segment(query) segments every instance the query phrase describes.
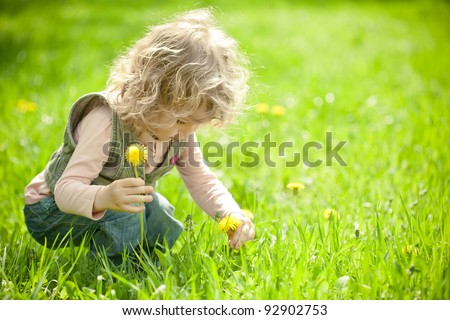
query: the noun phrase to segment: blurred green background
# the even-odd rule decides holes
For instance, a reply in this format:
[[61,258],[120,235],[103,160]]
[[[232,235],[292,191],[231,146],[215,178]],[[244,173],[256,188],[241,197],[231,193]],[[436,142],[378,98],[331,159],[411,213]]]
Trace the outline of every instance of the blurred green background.
[[[23,244],[40,252],[27,233],[22,218],[23,188],[45,165],[50,155],[60,144],[67,114],[72,102],[82,94],[103,89],[112,60],[143,35],[146,26],[162,22],[173,14],[193,8],[211,6],[220,26],[237,39],[249,59],[252,73],[247,108],[237,123],[221,131],[205,129],[198,133],[201,142],[218,141],[225,147],[232,141],[261,141],[268,132],[276,143],[290,141],[295,146],[282,157],[272,149],[277,166],[272,169],[263,163],[253,168],[240,168],[239,162],[247,159],[238,149],[231,153],[233,167],[222,166],[213,169],[242,206],[254,212],[257,237],[247,256],[254,266],[241,288],[255,298],[450,298],[449,250],[450,112],[450,4],[446,1],[104,1],[0,1],[0,220],[0,251],[5,253],[1,276],[17,284],[19,280],[14,274],[15,266],[26,260],[14,259],[13,245]],[[333,147],[340,141],[347,141],[339,153],[347,164],[311,168],[306,166],[286,167],[286,163],[311,140],[325,145],[325,132],[333,132]],[[191,213],[199,226],[207,219],[193,203],[175,172],[161,181],[159,189],[177,208],[177,215],[182,221]],[[339,229],[328,230],[321,213],[330,206],[340,211]],[[270,251],[287,257],[279,274],[266,264]],[[350,274],[353,285],[345,294],[331,289],[343,274]],[[299,197],[294,197],[285,186],[294,180],[306,184]],[[238,297],[242,292],[230,293],[222,288],[233,283],[224,281],[217,285],[219,298]],[[195,293],[188,285],[184,297],[211,298],[207,291]],[[311,158],[325,160],[324,148],[310,154]],[[168,277],[159,281],[173,284],[180,280],[169,272]],[[355,224],[363,236],[354,248]],[[268,104],[268,113],[257,112],[255,105]],[[266,283],[284,283],[290,290],[278,292],[279,287]],[[413,279],[409,274],[412,265],[422,269]],[[283,106],[284,114],[272,114],[275,105]],[[177,249],[183,258],[184,239]],[[275,251],[272,242],[273,236],[280,242]],[[328,232],[333,232],[339,241],[334,243]],[[254,151],[264,158],[264,149]],[[323,254],[323,260],[309,260]],[[197,253],[210,247],[205,243]]]

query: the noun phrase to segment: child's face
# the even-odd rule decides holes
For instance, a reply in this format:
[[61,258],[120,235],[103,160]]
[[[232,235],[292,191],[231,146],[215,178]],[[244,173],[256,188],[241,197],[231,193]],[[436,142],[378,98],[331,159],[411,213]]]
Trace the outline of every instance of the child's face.
[[192,123],[180,121],[178,120],[176,124],[170,127],[166,128],[161,128],[157,129],[154,135],[153,135],[156,140],[163,141],[169,141],[173,140],[175,136],[179,135],[182,139],[187,137],[191,134],[195,132],[200,125]]
[[[160,141],[170,141],[174,139],[177,135],[182,139],[186,138],[197,130],[201,123],[205,121],[204,116],[207,111],[207,108],[202,106],[195,113],[188,117],[182,119],[178,119],[175,124],[169,127],[165,128],[160,128],[156,129],[154,135],[153,133],[153,138]],[[160,120],[163,123],[169,120],[164,118]]]

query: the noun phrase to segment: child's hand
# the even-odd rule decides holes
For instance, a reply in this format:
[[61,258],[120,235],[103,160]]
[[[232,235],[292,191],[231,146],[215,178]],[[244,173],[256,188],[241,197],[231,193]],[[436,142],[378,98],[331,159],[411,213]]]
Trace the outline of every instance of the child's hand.
[[[99,190],[94,201],[94,212],[102,211],[108,209],[118,211],[124,211],[132,213],[139,213],[145,209],[143,203],[146,202],[151,202],[154,198],[148,194],[154,191],[153,187],[149,186],[145,186],[145,182],[139,178],[127,178],[123,179],[117,180]],[[131,204],[140,204],[140,206],[136,206]]]
[[239,226],[229,238],[229,244],[230,248],[238,250],[245,242],[249,240],[253,240],[255,235],[255,229],[253,224],[251,220],[246,217],[242,214],[238,213],[232,213],[231,215],[241,220],[241,224]]

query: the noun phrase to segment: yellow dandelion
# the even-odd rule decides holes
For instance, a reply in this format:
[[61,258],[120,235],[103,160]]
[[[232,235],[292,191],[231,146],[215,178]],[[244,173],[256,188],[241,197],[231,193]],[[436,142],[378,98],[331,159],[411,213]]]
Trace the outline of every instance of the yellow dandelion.
[[265,103],[260,103],[255,106],[255,111],[258,113],[268,113],[269,111],[269,105]]
[[144,146],[140,144],[131,144],[127,149],[125,155],[127,161],[135,167],[142,164],[147,161],[147,148]]
[[[139,176],[138,172],[137,167],[147,161],[147,148],[139,143],[128,145],[125,155],[127,161],[133,166],[135,177],[138,178]],[[145,236],[144,221],[144,211],[140,211],[140,229],[141,245],[143,248]],[[142,203],[138,203],[139,206],[143,205]],[[141,259],[142,257],[142,250],[141,252]]]
[[328,220],[333,219],[338,220],[340,219],[340,215],[339,212],[332,208],[328,208],[323,212],[323,216]]
[[22,113],[31,112],[35,112],[36,108],[36,104],[33,102],[28,101],[24,99],[20,99],[17,103],[17,109]]
[[230,215],[223,218],[219,221],[218,226],[219,231],[223,231],[223,232],[227,233],[228,236],[231,236],[234,232],[240,225],[243,222],[236,217],[232,215]]
[[276,105],[272,107],[271,112],[273,115],[277,116],[281,116],[285,115],[286,111],[286,108],[284,106],[278,105]]
[[402,248],[402,252],[406,255],[413,256],[417,256],[419,252],[418,251],[417,247],[416,247],[412,245],[404,245]]
[[248,219],[253,220],[254,218],[254,216],[252,212],[246,209],[241,209],[241,211]]
[[298,194],[298,193],[300,189],[304,189],[305,187],[302,183],[298,182],[291,182],[287,184],[287,188],[292,190],[294,194],[294,195]]

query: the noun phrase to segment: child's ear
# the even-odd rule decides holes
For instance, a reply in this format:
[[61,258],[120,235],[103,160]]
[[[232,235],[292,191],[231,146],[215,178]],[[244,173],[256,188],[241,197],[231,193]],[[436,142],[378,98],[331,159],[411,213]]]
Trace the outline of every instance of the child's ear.
[[223,121],[220,119],[215,117],[210,120],[210,125],[214,127],[219,127],[223,125]]

